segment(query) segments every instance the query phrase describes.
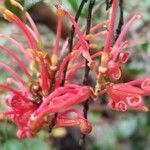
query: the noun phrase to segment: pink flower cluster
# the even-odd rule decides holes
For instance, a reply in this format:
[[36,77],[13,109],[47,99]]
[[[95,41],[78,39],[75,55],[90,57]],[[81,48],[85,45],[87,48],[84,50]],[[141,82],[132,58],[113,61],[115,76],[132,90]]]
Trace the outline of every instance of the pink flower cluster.
[[[12,122],[18,126],[17,137],[19,138],[32,137],[42,128],[49,125],[52,121],[53,116],[57,113],[55,124],[57,126],[79,126],[82,133],[86,134],[92,131],[92,126],[80,111],[72,108],[77,105],[90,99],[88,98],[94,99],[105,93],[108,95],[108,107],[114,110],[121,111],[126,111],[127,109],[148,111],[148,109],[144,103],[143,97],[150,95],[150,77],[139,79],[125,83],[113,83],[121,78],[121,73],[120,69],[128,59],[129,55],[129,52],[122,52],[122,49],[130,44],[129,40],[123,42],[123,38],[131,24],[141,16],[137,15],[133,16],[124,26],[118,38],[113,45],[112,42],[114,30],[114,26],[116,19],[116,13],[118,6],[118,0],[113,0],[111,16],[109,21],[103,22],[91,27],[90,34],[86,35],[82,32],[73,18],[69,13],[58,4],[56,6],[57,10],[56,13],[58,17],[58,23],[56,37],[54,47],[51,56],[44,50],[40,40],[40,35],[34,22],[27,11],[25,14],[29,24],[26,24],[14,14],[4,7],[0,7],[0,13],[3,14],[4,18],[18,27],[28,42],[28,47],[26,50],[23,45],[14,39],[6,35],[0,34],[0,39],[7,39],[12,44],[16,46],[24,56],[31,68],[27,67],[19,57],[10,49],[0,44],[0,50],[9,55],[18,66],[25,76],[25,79],[20,76],[13,68],[8,65],[1,62],[0,67],[4,69],[12,75],[12,77],[6,79],[6,84],[0,84],[0,89],[6,96],[5,100],[10,109],[5,112],[0,114],[0,119],[9,118]],[[75,28],[76,36],[76,43],[73,45],[72,52],[65,56],[63,60],[59,58],[67,48],[68,44],[66,41],[60,50],[59,42],[61,34],[62,20],[65,15],[70,21]],[[80,83],[76,84],[73,81],[77,71],[85,66],[85,60],[88,61],[88,65],[90,69],[94,74],[96,79],[96,83],[95,87],[82,85]],[[99,51],[91,55],[91,49],[98,49],[95,42],[100,36],[104,38],[106,35],[106,42],[102,51]],[[11,3],[24,11],[24,7],[14,0],[11,0]],[[108,26],[108,30],[103,30],[99,32],[98,29],[105,27],[103,26]],[[63,75],[67,66],[66,77],[65,80]],[[95,58],[100,58],[98,64]],[[61,84],[63,80],[65,81],[63,85]]]

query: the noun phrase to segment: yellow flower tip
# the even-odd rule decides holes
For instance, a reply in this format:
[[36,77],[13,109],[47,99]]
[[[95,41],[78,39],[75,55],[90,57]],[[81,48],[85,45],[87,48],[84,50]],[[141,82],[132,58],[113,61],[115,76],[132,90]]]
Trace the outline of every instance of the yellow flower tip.
[[0,120],[2,120],[6,118],[6,116],[2,113],[0,113]]
[[144,112],[148,112],[149,111],[148,107],[144,106],[143,105],[142,109]]
[[99,72],[103,74],[107,72],[107,68],[105,67],[100,66],[99,68]]
[[51,60],[52,66],[56,66],[57,64],[58,59],[56,54],[53,54],[51,58]]
[[37,73],[38,72],[40,67],[39,68],[39,63],[36,61],[32,61],[30,64],[30,68],[33,72]]
[[89,47],[91,49],[96,49],[97,48],[97,44],[90,44]]
[[0,6],[0,13],[4,14],[2,13],[4,13],[6,9],[4,7]]
[[85,36],[85,40],[90,41],[93,39],[93,35],[91,34],[89,34]]
[[65,15],[65,13],[63,9],[59,8],[58,8],[56,12],[56,15],[61,17]]
[[14,0],[10,0],[10,3],[15,6],[18,6],[18,2]]
[[42,93],[44,97],[48,96],[48,91],[47,90],[43,90]]
[[6,8],[3,14],[4,18],[9,21],[10,20],[14,17],[14,14],[10,11],[7,9]]
[[26,50],[34,56],[36,55],[36,54],[35,50],[29,48]]
[[45,53],[44,55],[43,51],[36,50],[32,49],[26,49],[35,57],[40,58],[44,58],[45,57]]
[[44,58],[45,56],[45,54],[41,51],[36,51],[36,57],[40,58]]

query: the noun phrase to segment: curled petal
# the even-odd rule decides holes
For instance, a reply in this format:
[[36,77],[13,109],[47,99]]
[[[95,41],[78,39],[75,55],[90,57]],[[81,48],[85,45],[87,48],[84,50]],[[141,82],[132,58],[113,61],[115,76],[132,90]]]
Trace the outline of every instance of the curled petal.
[[116,103],[115,107],[117,111],[125,112],[127,109],[127,104],[123,101],[118,101],[120,102]]
[[146,79],[142,82],[141,87],[142,89],[146,91],[150,91],[150,79]]
[[129,57],[129,52],[123,52],[125,53],[120,53],[119,58],[119,62],[123,64],[126,63]]
[[112,74],[110,74],[110,78],[114,80],[119,80],[121,76],[121,71],[118,67],[118,69],[114,70]]
[[128,106],[132,109],[140,110],[141,109],[142,110],[143,105],[144,107],[144,103],[142,97],[139,95],[128,95],[130,96],[126,96],[128,97],[126,98]]

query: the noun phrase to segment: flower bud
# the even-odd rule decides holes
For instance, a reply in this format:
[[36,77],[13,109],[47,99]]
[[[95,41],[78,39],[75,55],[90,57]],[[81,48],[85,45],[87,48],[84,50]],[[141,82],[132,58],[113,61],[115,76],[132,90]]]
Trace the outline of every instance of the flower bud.
[[90,123],[86,120],[82,119],[80,122],[80,129],[83,134],[88,134],[92,131],[92,127]]

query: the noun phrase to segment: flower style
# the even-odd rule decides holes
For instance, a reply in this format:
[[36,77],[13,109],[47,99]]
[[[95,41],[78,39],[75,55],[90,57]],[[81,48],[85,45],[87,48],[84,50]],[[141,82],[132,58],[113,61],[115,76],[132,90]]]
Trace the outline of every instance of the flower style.
[[[130,44],[130,40],[123,41],[123,38],[131,24],[141,16],[137,15],[133,16],[124,26],[119,36],[113,45],[113,42],[112,42],[116,17],[116,13],[118,5],[118,0],[113,0],[112,7],[112,12],[109,21],[102,22],[90,28],[90,34],[84,35],[73,18],[68,11],[67,11],[58,4],[55,4],[58,21],[56,37],[52,54],[50,55],[44,51],[40,38],[39,32],[34,22],[28,13],[25,11],[25,15],[29,24],[27,25],[14,14],[6,8],[0,7],[0,13],[2,13],[5,19],[14,24],[18,27],[25,37],[28,43],[28,47],[26,50],[23,45],[14,39],[6,35],[0,34],[0,38],[7,39],[10,43],[15,45],[22,53],[28,62],[31,69],[29,70],[19,57],[11,50],[4,46],[0,45],[0,50],[9,55],[18,66],[25,76],[25,79],[20,76],[13,68],[6,64],[0,62],[0,68],[4,69],[12,75],[12,77],[6,79],[6,84],[0,84],[0,90],[6,95],[5,99],[6,103],[9,107],[9,110],[3,113],[0,113],[0,119],[8,118],[18,127],[17,136],[19,138],[31,138],[39,131],[53,122],[53,116],[57,113],[56,121],[54,122],[56,126],[78,126],[83,134],[91,133],[92,127],[87,118],[78,110],[72,108],[86,101],[90,98],[93,99],[100,96],[105,92],[108,96],[108,107],[114,110],[125,112],[127,110],[148,111],[148,109],[144,103],[143,97],[150,95],[150,77],[139,79],[125,83],[113,83],[114,80],[118,80],[121,76],[121,72],[120,70],[123,64],[125,64],[129,56],[129,52],[121,52],[124,47]],[[64,43],[61,51],[59,44],[61,34],[62,22],[63,17],[67,17],[75,28],[76,36],[76,41],[70,53],[62,59],[61,56],[65,49],[67,49],[68,43]],[[73,80],[77,71],[78,70],[84,67],[87,61],[90,69],[94,74],[96,79],[96,85],[94,89],[92,86],[86,86],[79,83],[74,84]],[[91,55],[91,50],[97,48],[95,42],[99,36],[103,38],[106,36],[106,41],[103,50],[95,53]],[[23,11],[24,9],[22,5],[15,0],[11,0],[11,3]],[[105,26],[109,26],[108,31],[104,30],[100,32],[96,30]],[[98,61],[94,58],[100,58],[99,65],[96,65]],[[65,70],[66,72],[66,78],[63,77]],[[64,79],[64,86],[62,83]]]

